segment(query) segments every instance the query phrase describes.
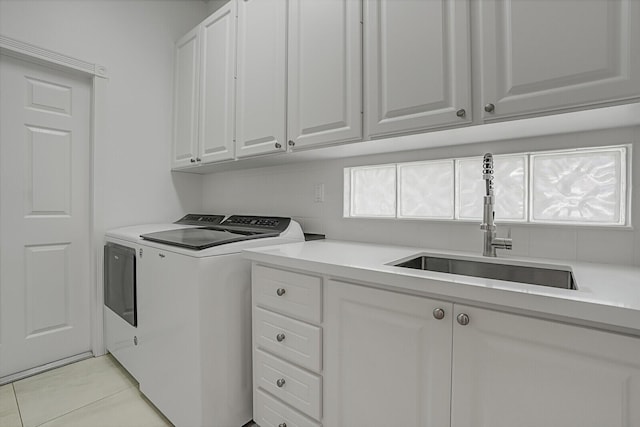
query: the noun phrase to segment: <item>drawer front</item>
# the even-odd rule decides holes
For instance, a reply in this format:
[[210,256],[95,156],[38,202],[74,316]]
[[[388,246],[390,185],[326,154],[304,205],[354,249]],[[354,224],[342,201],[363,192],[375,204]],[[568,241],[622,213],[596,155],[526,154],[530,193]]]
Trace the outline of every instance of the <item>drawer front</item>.
[[311,325],[265,310],[256,307],[253,311],[253,333],[256,346],[267,350],[293,363],[317,372],[321,371],[321,328]]
[[255,358],[254,367],[254,387],[259,387],[269,392],[291,406],[316,419],[321,419],[321,377],[315,374],[306,371],[260,350],[256,350],[254,354]]
[[310,322],[321,323],[321,278],[262,266],[254,264],[252,272],[252,287],[254,304]]
[[321,427],[321,424],[311,420],[259,389],[255,392],[254,413],[254,421],[261,427],[279,427],[284,424],[288,427]]

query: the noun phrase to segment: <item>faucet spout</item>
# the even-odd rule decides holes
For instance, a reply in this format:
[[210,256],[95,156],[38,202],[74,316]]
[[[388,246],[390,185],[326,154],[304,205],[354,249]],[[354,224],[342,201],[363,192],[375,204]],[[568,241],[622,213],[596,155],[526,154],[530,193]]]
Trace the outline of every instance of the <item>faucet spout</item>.
[[486,153],[483,159],[483,178],[485,181],[485,194],[483,200],[483,221],[480,227],[484,234],[483,256],[496,257],[496,249],[503,249],[512,250],[512,240],[509,233],[509,237],[503,238],[497,237],[495,222],[495,212],[494,210],[495,200],[493,184],[493,157],[491,153]]

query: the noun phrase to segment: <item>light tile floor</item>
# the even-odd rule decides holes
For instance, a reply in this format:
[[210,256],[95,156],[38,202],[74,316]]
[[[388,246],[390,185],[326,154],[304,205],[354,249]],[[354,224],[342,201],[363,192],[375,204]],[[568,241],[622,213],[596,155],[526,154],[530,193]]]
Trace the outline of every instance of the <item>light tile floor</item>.
[[110,355],[88,359],[9,384],[0,387],[0,427],[52,427],[56,426],[81,427],[170,427],[171,423],[158,412],[139,392],[137,383]]

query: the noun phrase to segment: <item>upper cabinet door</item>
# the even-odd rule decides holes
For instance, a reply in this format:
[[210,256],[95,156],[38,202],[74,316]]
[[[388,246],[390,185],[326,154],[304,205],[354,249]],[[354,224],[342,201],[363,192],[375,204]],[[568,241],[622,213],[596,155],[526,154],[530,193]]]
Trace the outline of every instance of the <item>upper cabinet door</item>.
[[426,1],[404,0],[365,0],[364,20],[365,46],[365,94],[366,128],[369,136],[379,136],[418,131],[436,127],[468,123],[471,121],[469,18],[469,4],[467,0],[438,0]]
[[198,123],[197,116],[199,97],[199,27],[196,27],[176,42],[176,51],[174,81],[174,106],[173,151],[172,167],[175,168],[187,166],[195,162],[198,144]]
[[596,1],[574,0],[552,1],[526,0],[483,0],[479,5],[479,22],[477,26],[480,38],[481,77],[483,116],[488,119],[580,107],[601,102],[627,99],[640,96],[640,2],[636,0],[602,0]]
[[321,1],[291,0],[289,8],[288,61],[288,135],[295,148],[320,144],[343,142],[362,139],[362,98],[361,61],[362,55],[361,2],[349,0],[329,0]]
[[202,66],[200,78],[200,91],[202,95],[200,105],[199,138],[200,143],[199,156],[203,163],[232,159],[234,155],[234,130],[235,86],[236,39],[236,5],[235,1],[230,1],[201,24],[201,57]]
[[287,0],[245,0],[238,2],[238,46],[237,79],[236,132],[236,156],[241,157],[286,150],[286,34]]

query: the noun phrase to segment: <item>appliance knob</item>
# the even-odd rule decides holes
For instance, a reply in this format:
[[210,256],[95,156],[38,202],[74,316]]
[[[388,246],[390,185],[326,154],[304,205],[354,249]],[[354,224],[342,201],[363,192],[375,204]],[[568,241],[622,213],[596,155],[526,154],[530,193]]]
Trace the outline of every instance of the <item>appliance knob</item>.
[[161,258],[165,258],[165,254],[161,253],[159,253],[159,257]]
[[494,113],[495,111],[495,105],[491,103],[484,105],[484,110],[489,113]]
[[283,378],[281,378],[276,381],[276,383],[277,387],[282,388],[285,384],[285,379]]
[[294,147],[295,146],[295,142],[293,140],[289,140],[288,143],[288,144],[290,147]]
[[285,337],[285,334],[284,333],[280,333],[278,334],[277,334],[276,338],[278,342],[280,342],[284,341]]
[[282,296],[286,293],[286,289],[282,288],[278,288],[276,292],[278,296]]
[[199,162],[201,162],[201,158],[197,157],[196,156],[196,161]]
[[197,161],[193,158],[191,158],[190,161],[191,163],[195,163]]
[[139,250],[139,257],[142,258],[143,254],[143,250],[141,247]]
[[457,320],[460,325],[464,326],[469,324],[470,320],[468,315],[464,313],[460,313],[457,317]]
[[445,316],[445,311],[441,308],[437,308],[433,310],[433,315],[435,319],[440,320],[444,318]]
[[458,109],[456,113],[457,117],[458,117],[462,118],[466,116],[466,112],[465,109]]
[[287,424],[283,422],[284,423],[281,423],[277,426],[280,427],[287,427]]
[[275,144],[275,148],[278,149],[282,148],[281,147],[281,144],[277,142]]

